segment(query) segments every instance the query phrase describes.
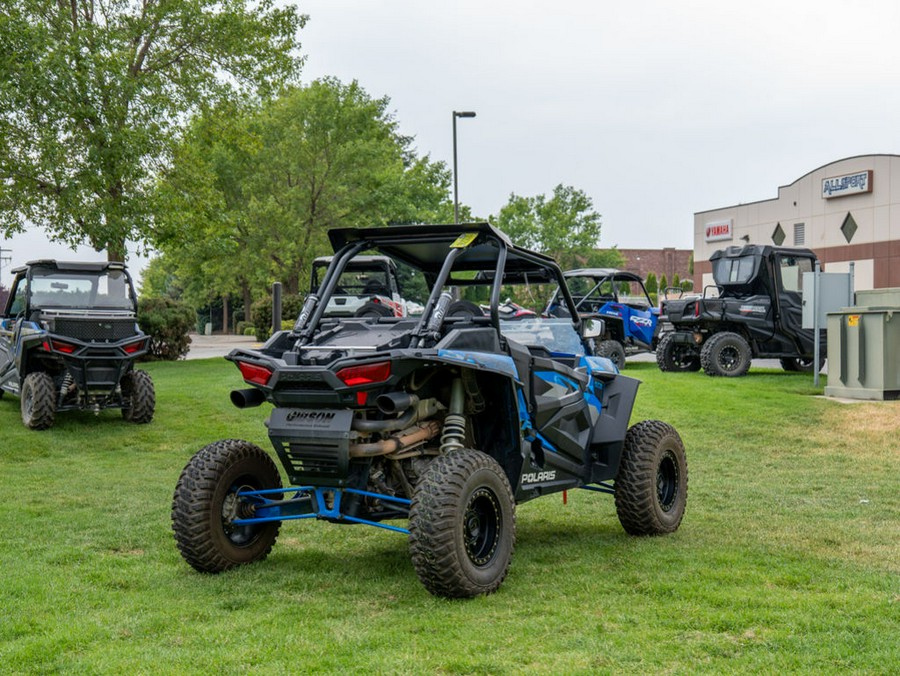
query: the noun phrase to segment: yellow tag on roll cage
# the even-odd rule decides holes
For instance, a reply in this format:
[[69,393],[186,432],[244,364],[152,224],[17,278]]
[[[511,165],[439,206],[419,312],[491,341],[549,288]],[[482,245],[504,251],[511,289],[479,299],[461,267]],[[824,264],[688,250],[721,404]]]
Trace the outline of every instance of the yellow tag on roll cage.
[[474,242],[477,237],[479,233],[474,232],[472,233],[465,233],[460,235],[450,246],[452,248],[466,248]]

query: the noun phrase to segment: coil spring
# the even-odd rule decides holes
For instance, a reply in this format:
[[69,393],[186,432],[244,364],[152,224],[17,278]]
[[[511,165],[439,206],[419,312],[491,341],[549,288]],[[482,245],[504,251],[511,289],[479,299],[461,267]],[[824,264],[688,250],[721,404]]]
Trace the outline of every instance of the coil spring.
[[66,397],[74,383],[74,380],[71,374],[67,371],[65,374],[60,386],[59,393],[59,397],[62,398]]
[[466,423],[465,416],[457,414],[448,414],[445,418],[444,424],[442,430],[440,452],[444,453],[465,447]]

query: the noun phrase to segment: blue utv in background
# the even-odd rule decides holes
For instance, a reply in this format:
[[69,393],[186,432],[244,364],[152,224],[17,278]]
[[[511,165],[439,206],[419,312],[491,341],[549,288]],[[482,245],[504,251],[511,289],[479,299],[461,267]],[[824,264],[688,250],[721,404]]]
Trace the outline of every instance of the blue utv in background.
[[[566,271],[564,275],[578,312],[582,316],[597,316],[603,318],[606,328],[602,336],[597,337],[596,354],[610,359],[620,369],[624,367],[626,356],[655,350],[659,331],[659,309],[655,307],[639,275],[631,272],[608,268],[588,268]],[[544,312],[549,316],[566,316],[568,311],[562,300],[559,287]]]
[[[506,577],[515,543],[516,504],[565,490],[584,488],[614,495],[619,520],[629,534],[648,535],[673,532],[683,519],[687,495],[687,466],[683,444],[675,428],[657,420],[628,425],[639,382],[619,374],[611,361],[591,354],[590,339],[603,332],[603,321],[582,319],[554,260],[514,246],[505,235],[486,223],[333,230],[329,233],[335,253],[321,285],[307,299],[293,329],[277,333],[259,349],[235,349],[228,356],[251,388],[231,392],[232,402],[239,407],[272,405],[266,431],[287,479],[287,487],[269,453],[247,441],[231,439],[211,443],[193,455],[178,480],[171,508],[176,545],[187,562],[200,572],[216,573],[267,557],[285,520],[316,519],[336,524],[367,524],[407,535],[413,567],[426,588],[435,595],[465,598],[496,591]],[[431,292],[420,317],[328,317],[325,312],[343,274],[357,255],[373,251],[411,266],[426,279]],[[499,308],[505,285],[557,283],[568,317],[503,319]],[[460,291],[477,285],[490,301],[489,312],[450,312]]]

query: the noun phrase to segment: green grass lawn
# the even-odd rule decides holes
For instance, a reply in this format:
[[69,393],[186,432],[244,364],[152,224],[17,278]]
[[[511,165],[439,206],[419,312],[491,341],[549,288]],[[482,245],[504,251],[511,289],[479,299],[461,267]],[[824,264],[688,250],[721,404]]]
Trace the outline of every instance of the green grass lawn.
[[409,563],[404,536],[382,530],[303,521],[285,524],[268,560],[217,576],[197,574],[178,556],[170,528],[171,498],[180,471],[196,449],[219,438],[240,437],[269,448],[263,423],[268,406],[239,412],[228,402],[228,390],[242,385],[235,366],[218,359],[149,365],[157,390],[157,416],[150,426],[127,425],[116,412],[60,414],[52,430],[34,433],[21,426],[17,398],[0,400],[0,483],[2,514],[0,545],[0,672],[153,673],[421,672],[426,673],[720,673],[724,672],[897,673],[900,668],[900,402],[843,405],[816,397],[810,376],[755,369],[745,378],[724,381],[695,373],[660,373],[652,363],[630,364],[625,373],[643,380],[633,420],[656,417],[676,425],[687,447],[690,476],[688,510],[679,532],[662,538],[631,538],[619,526],[611,497],[584,491],[547,497],[519,507],[517,548],[507,580],[496,595],[455,602],[428,595]]

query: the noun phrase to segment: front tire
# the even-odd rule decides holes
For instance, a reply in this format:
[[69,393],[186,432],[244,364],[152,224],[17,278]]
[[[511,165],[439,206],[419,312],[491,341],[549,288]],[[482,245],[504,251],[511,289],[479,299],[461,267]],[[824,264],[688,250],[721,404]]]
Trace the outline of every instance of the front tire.
[[656,348],[656,359],[659,369],[664,372],[695,372],[700,370],[700,358],[692,347],[686,344],[674,342],[674,334],[666,333],[660,339]]
[[145,424],[151,422],[155,409],[155,388],[151,377],[147,372],[140,370],[133,370],[123,376],[120,384],[123,401],[123,406],[121,410],[123,418],[127,421],[139,424]]
[[623,369],[625,365],[626,356],[624,347],[617,340],[603,340],[598,344],[596,352],[597,356],[604,357],[610,359],[619,371]]
[[502,469],[494,459],[479,451],[464,449],[448,453],[433,460],[417,484],[412,500],[409,521],[409,545],[412,562],[418,576],[430,593],[444,597],[467,598],[496,591],[506,577],[515,543],[515,513],[514,500],[509,483]]
[[648,420],[637,423],[629,429],[626,435],[621,462],[615,484],[615,501],[618,518],[627,533],[638,536],[666,534],[677,530],[684,515],[687,499],[688,472],[685,451],[681,438],[672,426],[658,420]]
[[[251,500],[236,498],[238,490],[259,490],[282,487],[280,475],[270,456],[257,446],[247,441],[231,439],[219,441],[204,447],[195,454],[184,469],[178,481],[173,500],[171,517],[177,546],[184,559],[196,570],[206,573],[218,573],[237,566],[265,559],[274,545],[280,526],[280,521],[240,526],[231,525],[235,517],[245,517],[253,513]],[[280,499],[280,494],[272,494],[269,498]]]
[[709,337],[702,347],[700,357],[702,368],[707,375],[725,377],[737,377],[744,376],[749,370],[752,358],[752,353],[749,345],[744,338],[734,332],[720,332]]
[[20,404],[22,420],[26,427],[35,430],[44,430],[49,428],[54,424],[56,408],[56,390],[53,380],[49,374],[42,372],[32,372],[26,376],[23,382],[20,395],[21,399]]

